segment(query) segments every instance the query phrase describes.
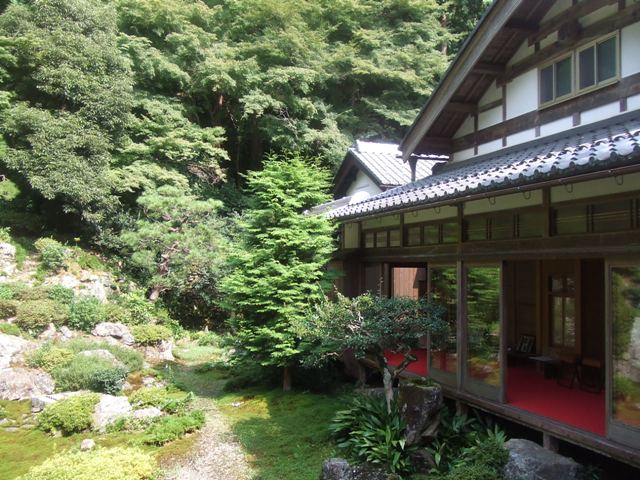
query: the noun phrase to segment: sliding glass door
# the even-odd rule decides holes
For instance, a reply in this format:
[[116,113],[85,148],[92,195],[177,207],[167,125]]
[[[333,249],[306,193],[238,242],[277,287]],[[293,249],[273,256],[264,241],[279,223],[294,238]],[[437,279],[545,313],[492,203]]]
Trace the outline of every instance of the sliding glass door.
[[458,306],[459,302],[458,289],[458,273],[456,265],[439,265],[429,267],[429,291],[430,299],[442,307],[446,326],[443,330],[430,335],[429,362],[429,368],[430,376],[442,383],[452,386],[457,386],[458,358],[457,348],[458,338],[458,317],[459,311]]

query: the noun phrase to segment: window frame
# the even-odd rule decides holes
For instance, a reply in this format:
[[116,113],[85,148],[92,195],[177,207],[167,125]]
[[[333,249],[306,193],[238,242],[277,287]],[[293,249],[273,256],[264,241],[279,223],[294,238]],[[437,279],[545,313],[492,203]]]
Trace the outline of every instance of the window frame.
[[[574,57],[574,51],[565,53],[543,64],[538,67],[538,103],[540,107],[544,107],[562,102],[573,97],[575,94],[575,77],[576,67]],[[561,96],[556,96],[556,65],[566,59],[570,59],[571,71],[571,78],[570,82],[571,88],[569,93]],[[553,99],[543,102],[542,99],[542,71],[551,66],[553,75],[552,79],[553,83]]]
[[[575,69],[576,73],[575,78],[576,95],[590,92],[614,83],[620,80],[620,36],[617,31],[616,31],[582,45],[575,50]],[[616,74],[611,78],[598,82],[598,66],[597,45],[603,43],[612,38],[615,38],[615,45],[616,51],[615,55],[616,67]],[[580,53],[592,47],[594,48],[594,84],[580,89],[580,80],[579,76],[580,68]]]
[[[402,233],[401,226],[394,226],[392,227],[380,228],[376,229],[362,230],[362,248],[370,250],[371,249],[396,248],[402,248]],[[396,231],[400,232],[400,244],[391,247],[391,231]],[[379,233],[385,233],[386,239],[386,246],[379,246],[377,240]],[[373,246],[367,248],[366,239],[368,234],[373,234]]]
[[[452,245],[456,245],[459,241],[449,242],[444,242],[444,224],[455,224],[458,236],[460,227],[457,217],[449,217],[451,218],[441,220],[407,224],[404,225],[403,247],[413,248],[415,247]],[[438,241],[435,243],[426,243],[425,228],[430,226],[435,226],[438,230]],[[420,236],[420,242],[416,244],[409,244],[409,230],[413,228],[419,228]]]

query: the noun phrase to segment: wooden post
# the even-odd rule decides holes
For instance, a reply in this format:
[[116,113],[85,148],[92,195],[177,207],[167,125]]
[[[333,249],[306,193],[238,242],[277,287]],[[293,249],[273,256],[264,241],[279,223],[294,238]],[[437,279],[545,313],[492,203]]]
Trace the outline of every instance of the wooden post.
[[559,448],[559,442],[557,438],[545,432],[543,432],[543,447],[554,452],[557,452]]

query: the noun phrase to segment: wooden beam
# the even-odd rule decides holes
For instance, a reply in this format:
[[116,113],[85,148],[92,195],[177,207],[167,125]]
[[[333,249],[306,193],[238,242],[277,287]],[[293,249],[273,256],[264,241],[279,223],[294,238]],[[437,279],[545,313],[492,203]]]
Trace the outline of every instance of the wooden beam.
[[587,15],[599,9],[612,4],[617,3],[618,0],[587,0],[582,2],[578,3],[542,24],[536,33],[531,34],[528,38],[529,47],[530,46],[543,39],[567,23],[579,20],[580,17]]
[[472,73],[484,74],[495,75],[502,75],[505,73],[506,67],[504,64],[495,64],[483,62],[477,62],[472,69]]
[[450,155],[452,151],[453,142],[451,138],[445,137],[439,137],[425,136],[420,141],[416,148],[414,150],[414,154],[441,154]]
[[534,33],[538,31],[539,27],[537,23],[525,20],[520,20],[512,19],[507,22],[503,28],[509,30],[513,30],[518,32],[527,33]]
[[475,103],[467,102],[459,102],[453,101],[449,102],[445,108],[447,110],[464,113],[476,113],[477,109],[477,105]]
[[583,28],[578,34],[575,39],[567,40],[559,40],[548,46],[539,50],[525,59],[509,67],[503,77],[498,80],[499,85],[505,84],[514,78],[537,66],[541,63],[549,59],[575,49],[577,41],[586,41],[595,39],[605,34],[622,28],[636,22],[640,21],[640,3],[635,3],[616,14]]

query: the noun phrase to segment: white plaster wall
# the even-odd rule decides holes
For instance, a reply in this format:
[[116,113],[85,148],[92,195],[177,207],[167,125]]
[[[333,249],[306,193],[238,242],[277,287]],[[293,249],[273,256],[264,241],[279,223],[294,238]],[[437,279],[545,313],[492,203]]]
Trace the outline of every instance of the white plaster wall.
[[537,69],[533,69],[517,77],[507,84],[506,108],[507,120],[538,109],[538,80]]
[[498,88],[495,80],[485,92],[479,101],[478,106],[482,107],[485,105],[501,99],[502,97],[502,88]]
[[534,53],[534,46],[528,46],[528,39],[522,42],[519,48],[511,59],[507,63],[509,66],[522,60]]
[[619,100],[596,108],[584,111],[581,114],[581,124],[586,124],[610,118],[620,114],[620,105]]
[[573,128],[573,117],[569,116],[570,117],[565,117],[552,122],[547,123],[540,126],[540,136],[546,136],[565,131],[569,129]]
[[627,108],[629,111],[632,110],[640,109],[640,94],[636,94],[638,95],[634,95],[627,98]]
[[558,33],[556,32],[552,32],[552,33],[548,35],[540,41],[540,47],[541,49],[546,47],[552,44],[558,40]]
[[495,125],[502,122],[502,106],[499,106],[492,109],[486,111],[479,114],[478,119],[478,126],[479,130]]
[[461,125],[458,130],[454,135],[453,138],[458,138],[468,134],[473,133],[474,127],[474,121],[473,116],[469,115],[467,117]]
[[533,140],[535,139],[535,130],[536,129],[532,128],[507,136],[507,146],[517,145],[518,144]]
[[582,26],[585,27],[593,24],[610,16],[614,14],[618,11],[618,6],[615,2],[614,4],[606,6],[595,11],[588,15],[581,17],[579,21]]
[[640,72],[640,53],[639,49],[640,45],[640,21],[622,29],[621,34],[621,76],[624,77]]
[[347,190],[346,195],[350,196],[360,192],[367,192],[372,196],[382,192],[382,190],[375,184],[371,178],[367,176],[364,172],[358,171],[356,178],[352,183]]
[[557,0],[553,2],[553,5],[547,13],[543,18],[541,23],[543,23],[559,14],[561,12],[571,7],[572,3],[572,0]]
[[478,155],[481,155],[486,153],[490,153],[498,150],[502,148],[502,139],[498,139],[493,141],[478,145]]
[[456,152],[454,152],[453,156],[453,160],[454,162],[463,161],[473,157],[474,155],[474,148],[470,148],[468,149],[463,150]]

